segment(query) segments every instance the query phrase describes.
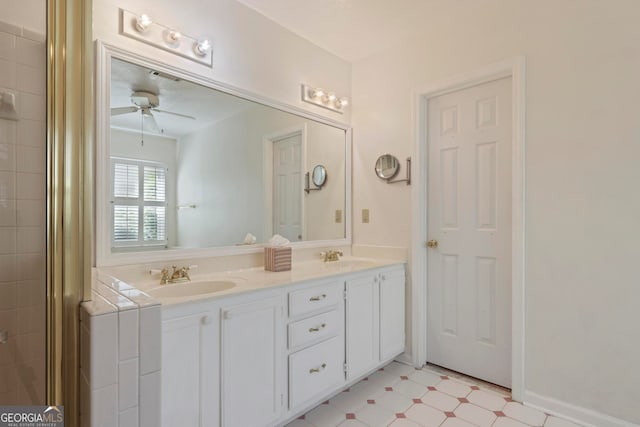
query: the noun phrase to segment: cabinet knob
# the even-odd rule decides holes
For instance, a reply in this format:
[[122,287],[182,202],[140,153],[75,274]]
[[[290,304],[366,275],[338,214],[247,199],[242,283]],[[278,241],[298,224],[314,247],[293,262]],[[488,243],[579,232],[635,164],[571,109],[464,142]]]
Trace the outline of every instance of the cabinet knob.
[[211,319],[210,316],[206,315],[204,315],[203,317],[202,315],[201,321],[202,325],[207,325],[211,323]]
[[231,319],[233,316],[232,312],[227,310],[223,312],[223,318],[226,319]]
[[381,275],[381,280],[386,280],[386,275],[382,274]]

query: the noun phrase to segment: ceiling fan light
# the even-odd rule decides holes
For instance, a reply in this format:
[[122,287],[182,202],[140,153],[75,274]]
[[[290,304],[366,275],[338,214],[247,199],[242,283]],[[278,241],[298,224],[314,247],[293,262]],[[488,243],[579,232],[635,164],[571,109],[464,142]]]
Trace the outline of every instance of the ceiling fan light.
[[135,25],[138,32],[142,33],[146,32],[153,22],[150,16],[146,14],[142,14],[138,16],[137,16]]

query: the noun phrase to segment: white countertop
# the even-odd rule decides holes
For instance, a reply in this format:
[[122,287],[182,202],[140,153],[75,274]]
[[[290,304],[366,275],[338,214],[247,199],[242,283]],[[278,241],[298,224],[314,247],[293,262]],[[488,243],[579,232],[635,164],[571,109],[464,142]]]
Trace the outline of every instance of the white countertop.
[[[263,267],[252,268],[199,275],[197,269],[190,271],[191,281],[163,285],[159,285],[159,277],[135,283],[126,283],[106,274],[98,273],[97,279],[104,284],[109,286],[140,305],[149,305],[156,301],[164,306],[196,301],[214,299],[249,292],[284,286],[315,279],[330,278],[334,276],[354,273],[387,266],[404,264],[404,261],[382,259],[345,257],[338,261],[331,262],[313,261],[294,263],[290,271],[278,272],[265,271]],[[223,285],[232,286],[231,288],[210,293],[200,293],[193,295],[188,294],[198,286],[207,286],[205,282],[219,282],[215,285]],[[163,296],[153,295],[159,291]],[[173,296],[164,296],[171,293]]]

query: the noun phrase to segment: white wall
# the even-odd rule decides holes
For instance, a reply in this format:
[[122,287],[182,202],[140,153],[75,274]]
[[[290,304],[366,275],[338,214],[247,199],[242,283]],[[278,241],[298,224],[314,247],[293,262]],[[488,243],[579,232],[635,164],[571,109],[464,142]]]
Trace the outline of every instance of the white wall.
[[[411,90],[518,54],[527,56],[526,107],[526,390],[637,423],[640,419],[640,370],[637,365],[640,355],[640,316],[637,260],[640,210],[639,169],[640,149],[640,42],[640,6],[636,0],[544,0],[538,1],[488,0],[484,1],[462,0],[454,2],[433,2],[433,12],[425,17],[421,33],[379,54],[353,64],[354,188],[354,239],[356,244],[411,246],[411,203],[409,187],[386,185],[373,175],[375,157],[388,151],[403,159],[413,152]],[[371,224],[361,224],[358,217],[361,208],[371,208]]]
[[262,158],[259,146],[249,136],[250,130],[248,118],[245,114],[238,114],[197,131],[180,139],[178,151],[178,204],[195,204],[197,208],[178,211],[178,226],[180,230],[177,246],[188,247],[231,246],[242,241],[249,231],[263,241],[262,231]]
[[268,107],[257,105],[182,138],[179,142],[177,168],[178,204],[195,204],[197,209],[185,209],[178,212],[178,246],[193,247],[229,246],[242,242],[246,234],[250,232],[256,236],[259,243],[265,242],[272,236],[265,231],[264,170],[264,137],[307,123],[307,155],[304,162],[308,171],[317,164],[324,164],[328,171],[327,185],[320,191],[314,191],[305,196],[306,232],[305,240],[344,238],[344,221],[337,225],[334,220],[335,209],[345,210],[345,139],[343,130],[308,120]]
[[167,179],[167,230],[168,244],[170,247],[175,245],[177,240],[176,235],[176,188],[177,170],[176,163],[177,143],[176,139],[151,135],[144,135],[144,144],[141,143],[141,136],[139,132],[133,132],[117,129],[111,129],[111,156],[150,161],[157,162],[164,164],[168,168]]
[[[349,96],[351,88],[351,68],[350,64],[323,50],[271,21],[249,8],[233,0],[200,1],[196,0],[187,0],[178,3],[170,0],[143,0],[134,2],[123,0],[93,0],[93,34],[95,38],[134,52],[184,68],[210,78],[338,120],[348,122],[349,110],[343,115],[301,102],[300,84],[305,83],[331,89],[338,93]],[[137,13],[147,13],[157,22],[167,26],[174,27],[193,37],[210,36],[214,42],[212,69],[119,34],[119,7]]]

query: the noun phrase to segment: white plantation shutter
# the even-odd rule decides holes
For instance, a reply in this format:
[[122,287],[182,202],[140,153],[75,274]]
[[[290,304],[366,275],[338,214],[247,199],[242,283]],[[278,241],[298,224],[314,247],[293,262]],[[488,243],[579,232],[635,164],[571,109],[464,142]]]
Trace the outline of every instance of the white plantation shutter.
[[167,169],[161,164],[129,159],[112,158],[112,180],[113,184],[112,199],[112,214],[113,222],[112,243],[113,247],[152,246],[165,245],[167,238],[167,208],[166,203]]

